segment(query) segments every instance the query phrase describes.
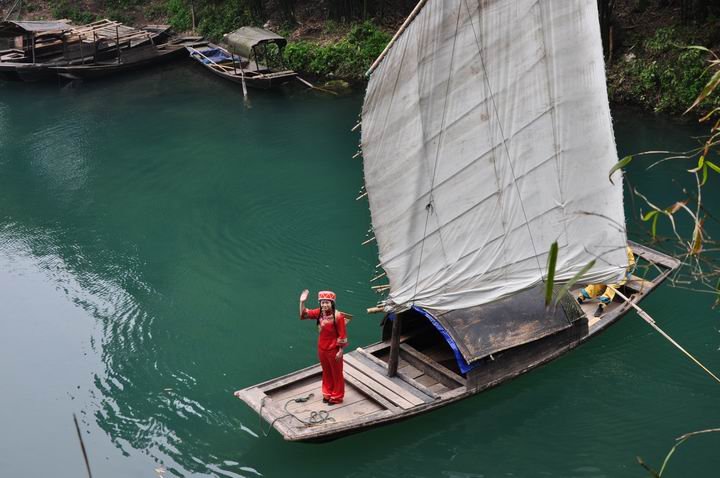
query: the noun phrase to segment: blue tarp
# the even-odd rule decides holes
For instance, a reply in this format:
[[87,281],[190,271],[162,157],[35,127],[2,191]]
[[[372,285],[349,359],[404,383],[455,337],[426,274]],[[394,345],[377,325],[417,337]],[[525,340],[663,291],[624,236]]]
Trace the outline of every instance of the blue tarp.
[[[453,352],[460,370],[464,374],[477,367],[480,363],[478,362],[474,364],[468,364],[459,350],[455,341],[439,321],[438,322],[432,314],[421,308],[416,306],[412,306],[411,309],[422,315],[429,320],[432,325],[439,331],[449,345]],[[387,317],[391,320],[395,320],[395,314],[390,313]]]
[[[198,49],[197,51],[201,53],[203,56],[196,55],[198,60],[205,64],[210,64],[211,62],[218,63],[225,61],[231,61],[232,57],[229,52],[221,48],[208,48],[204,49]],[[240,59],[239,57],[235,56],[235,61],[239,63]]]

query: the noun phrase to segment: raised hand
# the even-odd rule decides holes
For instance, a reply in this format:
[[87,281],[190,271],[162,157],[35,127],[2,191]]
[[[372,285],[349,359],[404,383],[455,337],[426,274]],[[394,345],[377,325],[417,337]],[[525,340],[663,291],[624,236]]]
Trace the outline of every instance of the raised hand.
[[309,294],[309,290],[307,289],[305,289],[301,292],[300,297],[300,302],[303,302],[307,300]]

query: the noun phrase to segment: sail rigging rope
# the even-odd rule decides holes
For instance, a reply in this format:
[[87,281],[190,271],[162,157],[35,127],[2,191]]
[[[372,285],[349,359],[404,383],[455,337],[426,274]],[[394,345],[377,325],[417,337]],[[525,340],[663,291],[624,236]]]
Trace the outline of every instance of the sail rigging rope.
[[[381,141],[384,139],[385,135],[388,131],[388,124],[390,113],[397,90],[402,69],[405,59],[405,55],[407,48],[406,46],[402,51],[401,59],[400,60],[400,64],[397,69],[397,75],[393,86],[393,90],[392,94],[390,98],[390,103],[387,108],[385,116],[383,125]],[[367,189],[367,184],[366,187],[366,192],[368,192]]]
[[[416,278],[413,294],[411,299],[413,306],[415,300],[418,286],[424,250],[425,241],[427,237],[427,229],[430,215],[433,210],[433,191],[436,178],[437,168],[441,145],[444,135],[444,130],[447,114],[449,93],[452,77],[452,70],[455,58],[455,51],[457,40],[457,33],[459,28],[462,6],[460,5],[457,16],[452,48],[450,56],[450,61],[449,72],[444,99],[442,119],[441,121],[440,134],[438,137],[429,192],[429,202],[425,207],[426,211],[426,215],[423,235],[421,245]],[[443,255],[446,256],[439,227],[438,234],[441,246],[443,250]]]
[[[470,22],[478,49],[478,54],[481,64],[484,78],[489,92],[489,96],[497,122],[505,152],[513,179],[513,183],[518,194],[518,197],[530,238],[530,240],[535,256],[539,272],[543,281],[545,281],[545,275],[539,260],[539,256],[535,244],[527,215],[518,184],[513,165],[509,152],[506,139],[495,100],[495,96],[492,89],[487,73],[482,53],[482,47],[472,18],[472,14],[466,0],[463,0],[469,16]],[[478,3],[478,18],[480,15],[480,7]]]

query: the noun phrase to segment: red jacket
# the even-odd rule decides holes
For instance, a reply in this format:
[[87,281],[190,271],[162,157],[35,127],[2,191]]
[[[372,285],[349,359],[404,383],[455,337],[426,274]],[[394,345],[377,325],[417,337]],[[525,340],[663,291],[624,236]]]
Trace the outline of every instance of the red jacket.
[[[320,331],[318,339],[318,348],[322,350],[329,350],[340,347],[341,348],[346,346],[348,342],[347,339],[346,322],[344,314],[340,312],[336,312],[334,321],[331,317],[320,319]],[[316,320],[320,318],[321,314],[321,308],[314,309],[306,309],[301,319],[311,319]]]

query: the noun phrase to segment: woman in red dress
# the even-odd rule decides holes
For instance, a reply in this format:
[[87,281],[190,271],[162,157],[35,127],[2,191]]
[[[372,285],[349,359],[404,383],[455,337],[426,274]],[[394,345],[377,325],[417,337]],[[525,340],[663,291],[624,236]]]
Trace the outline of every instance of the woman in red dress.
[[341,403],[344,397],[343,354],[343,348],[347,345],[346,320],[343,313],[337,311],[335,306],[336,294],[331,291],[322,291],[318,292],[319,309],[306,309],[304,305],[310,291],[304,290],[300,296],[299,311],[301,320],[311,319],[316,320],[319,329],[318,348],[318,354],[322,369],[322,387],[323,401],[329,405]]

